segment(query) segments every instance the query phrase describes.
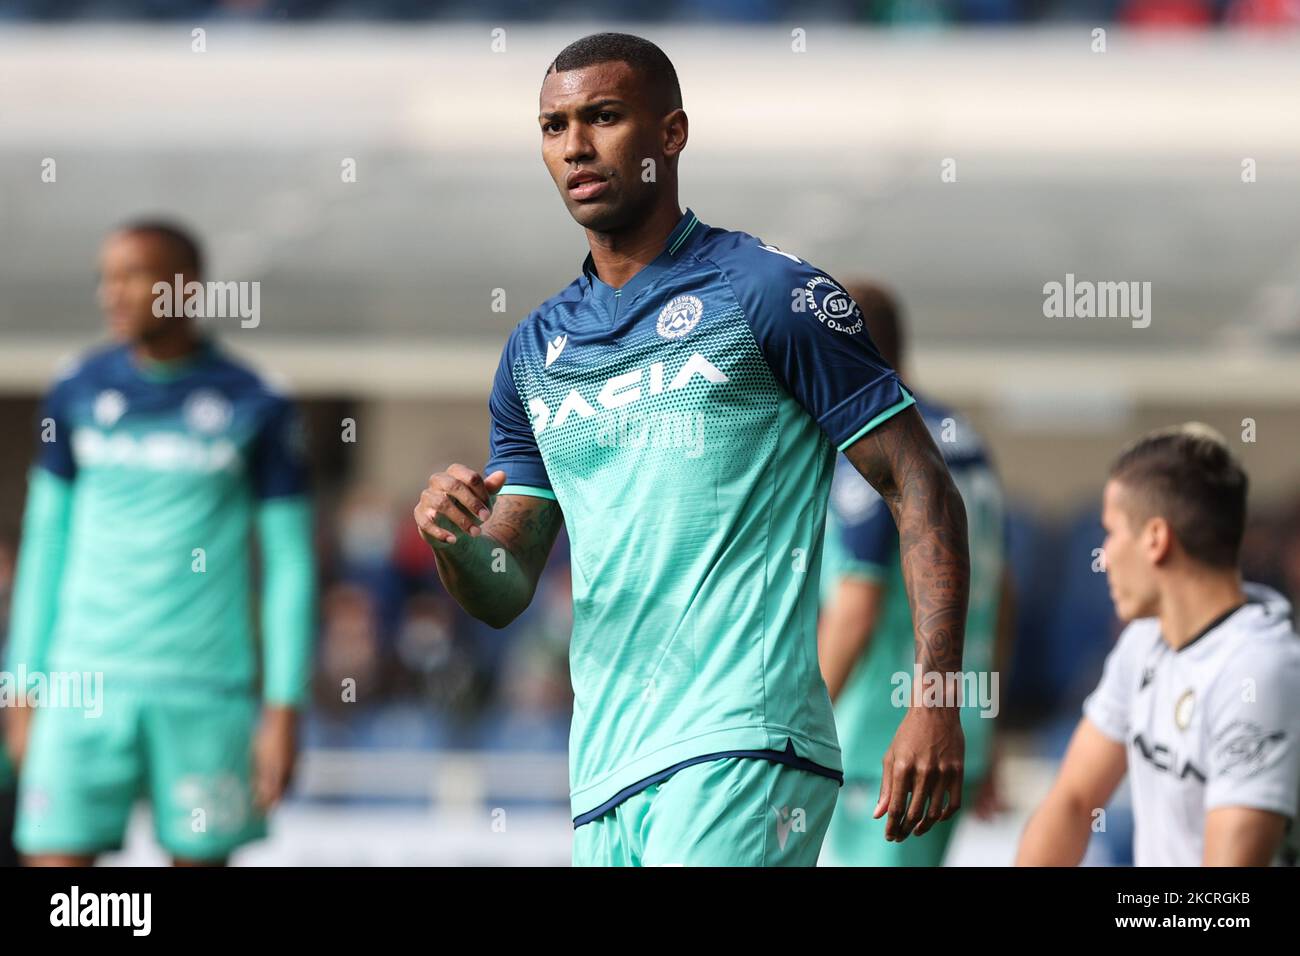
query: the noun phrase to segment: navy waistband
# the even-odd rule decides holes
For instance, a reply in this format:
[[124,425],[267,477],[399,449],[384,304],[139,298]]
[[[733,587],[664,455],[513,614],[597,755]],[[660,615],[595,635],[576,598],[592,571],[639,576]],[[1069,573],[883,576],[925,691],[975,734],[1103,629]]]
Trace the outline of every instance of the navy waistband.
[[627,799],[655,784],[661,782],[684,768],[706,762],[734,757],[761,759],[784,764],[832,779],[842,786],[844,779],[842,772],[829,769],[795,753],[792,740],[788,740],[785,751],[771,750],[735,750],[712,753],[689,758],[648,776],[626,787],[597,807],[574,818],[573,825],[575,829],[602,816]]

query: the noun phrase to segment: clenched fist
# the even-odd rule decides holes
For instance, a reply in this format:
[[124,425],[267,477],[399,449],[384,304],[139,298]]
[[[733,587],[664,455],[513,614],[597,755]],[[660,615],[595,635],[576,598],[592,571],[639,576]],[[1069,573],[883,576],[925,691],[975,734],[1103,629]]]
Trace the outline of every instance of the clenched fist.
[[479,525],[490,517],[490,497],[498,493],[505,482],[506,473],[499,470],[486,477],[462,464],[452,464],[444,471],[431,475],[427,486],[414,510],[415,521],[426,542],[435,549],[446,548],[456,543],[460,532],[476,538],[480,533]]

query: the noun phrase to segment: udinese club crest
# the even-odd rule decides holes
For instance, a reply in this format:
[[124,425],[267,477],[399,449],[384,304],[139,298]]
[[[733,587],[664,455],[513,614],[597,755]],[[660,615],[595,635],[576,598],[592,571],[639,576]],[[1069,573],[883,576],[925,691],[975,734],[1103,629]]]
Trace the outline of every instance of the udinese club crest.
[[695,328],[702,316],[703,305],[700,299],[693,295],[680,295],[671,300],[661,311],[658,318],[657,327],[658,334],[665,339],[673,340],[682,338]]

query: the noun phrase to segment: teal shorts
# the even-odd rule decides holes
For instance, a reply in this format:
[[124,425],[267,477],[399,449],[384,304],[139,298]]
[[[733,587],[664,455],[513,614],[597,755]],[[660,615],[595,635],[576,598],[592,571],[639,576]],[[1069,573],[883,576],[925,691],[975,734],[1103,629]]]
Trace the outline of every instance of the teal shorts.
[[[822,862],[827,865],[863,867],[941,867],[951,839],[961,819],[961,811],[949,820],[938,823],[921,836],[910,836],[898,843],[885,840],[886,814],[875,820],[872,816],[881,791],[881,780],[848,780],[832,818]],[[963,786],[963,801],[971,799],[978,790],[978,782],[967,781]]]
[[728,757],[689,766],[621,802],[602,816],[577,828],[573,835],[573,866],[815,866],[840,788],[836,780],[777,762],[754,757]]
[[19,784],[15,843],[22,853],[96,854],[121,847],[133,806],[139,797],[150,800],[157,840],[171,856],[191,862],[223,861],[235,848],[265,835],[265,818],[255,810],[252,798],[252,744],[259,708],[254,696],[206,691],[168,691],[104,690],[98,717],[90,710],[39,706],[34,714]]

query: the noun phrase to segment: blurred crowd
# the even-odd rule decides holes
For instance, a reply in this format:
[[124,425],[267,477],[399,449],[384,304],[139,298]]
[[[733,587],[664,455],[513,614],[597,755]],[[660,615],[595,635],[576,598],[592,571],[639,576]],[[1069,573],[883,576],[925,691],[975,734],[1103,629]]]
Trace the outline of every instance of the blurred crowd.
[[[431,551],[418,534],[408,508],[364,487],[352,487],[322,504],[317,543],[321,572],[321,595],[313,704],[305,726],[305,746],[357,749],[456,749],[564,752],[572,701],[567,654],[572,619],[568,541],[561,532],[532,605],[514,624],[498,631],[467,616],[442,588]],[[1059,750],[1077,718],[1082,700],[1099,679],[1102,663],[1121,627],[1113,617],[1104,574],[1094,570],[1102,536],[1095,505],[1087,505],[1066,522],[1048,522],[1024,510],[1013,510],[1010,536],[1011,562],[1017,599],[1016,644],[1009,673],[1001,676],[1002,714],[1009,727],[1032,731],[1048,753]],[[1300,498],[1286,505],[1255,510],[1243,547],[1246,578],[1269,585],[1300,602]],[[4,638],[14,571],[15,541],[0,539],[0,647]]]
[[[461,745],[488,748],[563,749],[571,699],[567,667],[567,644],[571,618],[567,540],[562,533],[532,606],[515,624],[499,632],[468,617],[443,590],[431,555],[405,511],[371,492],[356,488],[346,494],[322,541],[323,593],[317,696],[317,742],[353,745]],[[1096,505],[1088,504],[1065,522],[1046,521],[1023,509],[1012,512],[1011,560],[1017,595],[1017,640],[1010,673],[1003,678],[1003,712],[1011,724],[1026,727],[1072,726],[1084,696],[1094,685],[1120,625],[1113,617],[1104,574],[1095,570],[1102,537]],[[1300,496],[1288,506],[1257,511],[1246,536],[1244,562],[1248,577],[1300,600]],[[358,702],[371,701],[373,710],[343,701],[340,689],[348,675],[357,678]]]
[[565,750],[572,695],[567,660],[571,615],[567,539],[561,534],[531,607],[508,628],[498,631],[468,616],[441,586],[432,553],[405,509],[362,486],[345,491],[318,538],[322,580],[314,714],[308,728],[307,745],[343,747],[390,747],[549,750]]
[[58,21],[72,19],[119,20],[279,20],[352,19],[389,20],[462,19],[512,21],[583,18],[589,20],[654,22],[659,21],[761,23],[787,20],[796,15],[803,20],[829,20],[884,25],[987,25],[1079,21],[1165,27],[1199,27],[1217,24],[1266,27],[1300,24],[1300,0],[815,0],[811,3],[777,0],[591,0],[545,4],[529,0],[0,0],[0,20]]

